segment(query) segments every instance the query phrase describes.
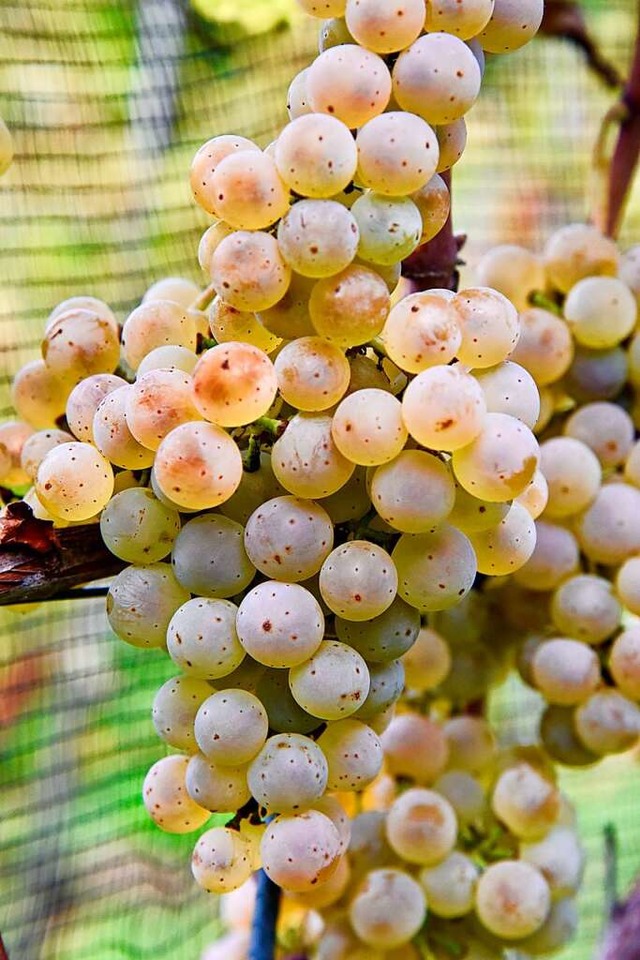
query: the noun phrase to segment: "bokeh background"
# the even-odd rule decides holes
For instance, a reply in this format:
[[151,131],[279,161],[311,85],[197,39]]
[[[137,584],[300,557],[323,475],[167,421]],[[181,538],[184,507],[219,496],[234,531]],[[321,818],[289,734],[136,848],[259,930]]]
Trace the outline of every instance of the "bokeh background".
[[[57,302],[76,293],[102,296],[123,319],[150,283],[165,275],[182,275],[206,284],[196,261],[197,242],[208,220],[190,199],[188,165],[199,143],[216,134],[235,131],[266,145],[285,122],[288,81],[315,55],[316,24],[295,13],[293,0],[4,0],[0,5],[0,113],[13,131],[18,155],[0,185],[0,418],[10,417],[9,386],[13,371],[36,355],[45,317]],[[99,599],[0,610],[0,926],[10,960],[196,960],[219,932],[216,901],[194,887],[188,866],[192,839],[163,834],[148,821],[140,801],[140,786],[147,768],[165,752],[151,726],[150,705],[155,689],[174,671],[161,652],[131,649],[109,633]],[[542,37],[514,56],[489,62],[481,98],[468,117],[469,145],[454,174],[455,227],[468,234],[466,278],[479,254],[496,242],[520,242],[538,249],[555,226],[582,219],[588,214],[591,154],[602,116],[615,97],[586,67],[581,53],[565,41]],[[579,940],[562,954],[562,960],[586,960],[592,956],[604,921],[603,828],[613,822],[618,833],[621,888],[640,871],[640,819],[637,811],[638,757],[631,754],[561,778],[576,803],[590,859],[581,903],[583,920]],[[583,4],[590,29],[609,60],[625,70],[635,27],[636,0],[588,0]],[[507,740],[534,737],[539,703],[512,680],[494,698],[492,709]],[[640,207],[633,197],[622,237],[623,247],[639,239]]]

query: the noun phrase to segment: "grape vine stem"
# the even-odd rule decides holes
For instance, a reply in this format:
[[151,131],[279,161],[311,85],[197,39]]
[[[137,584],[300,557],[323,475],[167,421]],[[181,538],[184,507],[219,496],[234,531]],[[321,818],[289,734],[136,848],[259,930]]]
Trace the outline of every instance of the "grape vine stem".
[[640,2],[637,11],[638,24],[633,58],[630,73],[619,102],[605,120],[605,125],[612,115],[620,118],[620,129],[609,167],[607,197],[604,214],[604,222],[599,225],[609,237],[617,237],[636,170],[640,153]]

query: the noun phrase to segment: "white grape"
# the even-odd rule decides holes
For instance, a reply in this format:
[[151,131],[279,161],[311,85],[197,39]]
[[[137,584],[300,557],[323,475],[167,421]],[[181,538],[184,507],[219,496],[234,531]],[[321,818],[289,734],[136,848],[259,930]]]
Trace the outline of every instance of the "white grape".
[[320,591],[325,602],[333,612],[348,620],[363,621],[382,614],[391,604],[396,596],[398,579],[393,561],[387,552],[377,545],[364,540],[352,540],[334,549],[325,560],[320,571]]
[[450,471],[444,463],[432,454],[417,450],[404,450],[392,461],[377,468],[372,476],[370,492],[371,501],[379,515],[393,528],[405,533],[430,533],[434,526],[446,519],[453,508],[455,497],[455,486]]
[[326,759],[320,747],[311,739],[303,735],[283,733],[271,736],[250,765],[247,777],[251,793],[260,805],[273,812],[290,813],[308,808],[323,795],[327,784],[328,768]]
[[403,197],[423,187],[436,172],[439,156],[439,145],[434,131],[420,116],[402,111],[390,111],[370,120],[359,129],[356,139],[358,154],[357,178],[359,183],[379,194],[394,197]]
[[436,780],[445,769],[449,756],[447,741],[440,725],[426,717],[413,713],[406,713],[395,716],[381,737],[385,758],[385,767],[392,776],[410,778],[421,784],[428,784]]
[[272,450],[272,465],[275,476],[285,489],[295,496],[312,499],[320,499],[336,492],[348,481],[356,466],[342,455],[333,441],[331,433],[331,418],[325,415],[299,414],[291,418],[284,433],[274,444]]
[[328,114],[339,119],[350,129],[360,127],[375,116],[383,112],[391,94],[391,76],[383,59],[376,54],[354,44],[343,44],[323,51],[311,64],[305,81],[310,105],[315,112]]
[[243,529],[241,525],[221,515],[207,514],[194,518],[185,523],[174,543],[172,554],[172,567],[177,580],[188,590],[200,596],[224,599],[239,593],[248,586],[255,576],[255,569],[246,554],[243,543]]
[[172,659],[187,675],[213,680],[226,676],[236,669],[244,660],[245,652],[238,639],[235,627],[237,607],[228,600],[194,597],[178,608],[172,617],[167,630],[167,649]]
[[293,205],[289,211],[279,222],[277,234],[280,252],[291,269],[304,276],[315,278],[332,276],[348,266],[355,257],[360,237],[358,218],[337,201],[325,199],[302,199]]
[[349,907],[349,916],[352,926],[359,938],[368,946],[388,950],[409,942],[422,926],[427,912],[426,898],[419,884],[407,873],[399,869],[383,868],[369,872],[358,889]]
[[437,916],[448,918],[460,917],[470,913],[474,906],[476,885],[480,874],[478,868],[470,858],[461,852],[454,851],[440,863],[435,866],[425,868],[420,871],[419,878],[420,883],[425,892],[430,910]]
[[193,852],[191,864],[194,877],[199,886],[211,893],[224,893],[238,888],[249,879],[253,869],[248,841],[238,831],[225,827],[215,827],[200,835]]
[[200,358],[194,370],[192,383],[193,401],[202,417],[220,426],[233,427],[250,423],[267,413],[276,396],[278,385],[276,373],[272,362],[264,351],[250,344],[231,341],[216,346],[206,351]]
[[[76,442],[69,442],[56,445],[45,455],[38,468],[35,483],[36,494],[43,505],[53,516],[70,521],[83,521],[95,516],[110,500],[114,486],[113,470],[109,462],[98,450],[87,444]],[[4,438],[0,434],[0,443]]]
[[335,405],[343,396],[349,387],[350,375],[349,362],[340,348],[320,337],[305,337],[297,338],[288,343],[279,351],[274,363],[280,393],[284,400],[299,411],[312,412],[325,410]]
[[357,163],[357,147],[348,126],[335,116],[320,113],[310,113],[294,119],[283,130],[276,141],[274,158],[281,176],[292,190],[303,196],[321,198],[328,198],[337,194],[349,184],[355,174]]
[[[470,450],[469,445],[482,431],[486,421],[486,402],[481,388],[476,380],[459,365],[450,366],[433,366],[420,372],[406,388],[402,403],[404,421],[411,436],[421,445],[436,450],[458,451],[461,447]],[[474,490],[470,490],[477,496],[484,496]],[[494,413],[492,417],[503,416]]]
[[388,841],[396,853],[409,863],[429,866],[440,862],[451,853],[456,841],[458,829],[457,817],[449,801],[435,791],[422,788],[411,788],[399,796],[393,803],[388,811],[386,828]]
[[194,719],[194,736],[198,747],[208,759],[219,765],[226,766],[234,766],[249,763],[263,747],[267,737],[269,724],[267,714],[259,699],[251,693],[241,689],[226,688],[212,694],[209,689],[209,695],[201,702]]
[[223,239],[217,247],[211,259],[211,278],[214,289],[224,302],[242,311],[264,311],[276,305],[284,296],[291,282],[291,270],[282,257],[276,238],[265,232],[238,230]]
[[484,50],[493,53],[509,53],[520,48],[531,40],[537,32],[541,24],[544,10],[544,0],[495,0],[495,5],[491,17],[484,29],[478,36]]
[[386,321],[382,334],[382,339],[389,357],[402,369],[411,373],[419,373],[431,367],[445,365],[455,357],[462,340],[462,335],[455,310],[451,303],[431,291],[407,295],[393,306]]
[[496,576],[502,576],[516,572],[529,560],[534,551],[536,543],[536,524],[525,507],[518,503],[513,503],[507,514],[495,527],[482,531],[470,533],[469,537],[475,553],[479,572]]
[[288,891],[306,892],[328,880],[337,868],[340,848],[340,839],[337,829],[329,817],[319,811],[311,809],[294,816],[279,816],[268,824],[261,843],[260,852],[264,870],[272,881]]
[[254,659],[266,666],[284,668],[306,663],[319,648],[324,634],[324,617],[317,601],[306,588],[298,584],[271,580],[260,584],[247,593],[239,606],[236,624],[239,640],[246,652]]
[[420,629],[420,617],[417,611],[396,596],[390,607],[380,615],[365,621],[352,621],[335,617],[335,628],[338,639],[357,650],[368,663],[386,663],[396,659],[411,650],[419,635]]
[[154,475],[160,491],[180,508],[191,510],[211,509],[229,499],[239,486],[243,472],[241,453],[233,440],[221,427],[200,420],[179,425],[165,437],[158,448],[154,461]]
[[481,74],[477,60],[463,41],[448,33],[432,33],[420,37],[399,55],[393,70],[393,94],[401,108],[421,116],[430,124],[447,124],[462,117],[474,103],[480,90]]
[[114,578],[108,592],[106,606],[108,620],[113,630],[120,638],[136,647],[164,647],[169,622],[178,608],[190,599],[190,594],[178,582],[167,564],[157,563],[146,566],[133,565],[126,568]]
[[289,496],[275,498],[264,502],[252,513],[247,522],[244,534],[245,549],[252,563],[263,573],[272,579],[295,582],[307,579],[317,573],[333,546],[333,526],[329,516],[320,504],[313,501]]
[[506,860],[490,865],[481,876],[478,882],[476,897],[476,910],[481,923],[492,933],[503,940],[516,940],[530,935],[540,928],[548,915],[551,901],[549,887],[541,873],[531,864],[515,860]]
[[452,465],[457,479],[464,488],[475,496],[490,501],[503,502],[521,494],[533,477],[538,464],[539,448],[534,435],[523,423],[510,415],[499,413],[487,413],[481,431],[470,444],[453,452]]
[[356,200],[352,208],[352,214],[359,230],[358,257],[370,263],[391,266],[407,258],[419,244],[422,232],[422,221],[419,210],[415,203],[408,197],[386,196],[380,193],[367,191]]
[[159,689],[154,697],[152,709],[152,719],[155,731],[161,739],[176,749],[193,754],[197,749],[194,733],[194,724],[196,715],[200,706],[211,694],[211,687],[206,680],[189,677],[178,676],[167,680]]
[[328,774],[327,789],[339,791],[362,790],[374,780],[381,770],[383,757],[382,747],[378,738],[371,728],[357,719],[350,718],[330,723],[317,741],[328,762]]
[[392,553],[392,557],[398,573],[398,593],[408,603],[423,612],[447,609],[458,604],[471,588],[477,573],[477,562],[471,542],[464,534],[448,524],[442,524],[429,533],[402,535]]
[[251,796],[247,783],[247,765],[223,766],[196,752],[190,759],[186,774],[185,783],[189,796],[202,807],[214,813],[221,813],[238,810],[248,802]]
[[368,669],[364,660],[355,650],[337,641],[327,640],[322,642],[316,652],[308,660],[290,670],[289,681],[291,691],[298,704],[310,714],[324,720],[340,720],[353,714],[365,701],[369,691],[370,682]]

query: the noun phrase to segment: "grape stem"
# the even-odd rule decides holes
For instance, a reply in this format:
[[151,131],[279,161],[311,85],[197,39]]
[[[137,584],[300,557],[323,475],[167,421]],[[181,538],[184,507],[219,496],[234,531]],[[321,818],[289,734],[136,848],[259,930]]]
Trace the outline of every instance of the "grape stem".
[[621,226],[627,201],[635,174],[640,153],[640,3],[638,13],[638,27],[631,70],[619,101],[605,117],[604,125],[610,125],[612,118],[620,118],[620,127],[618,137],[608,169],[607,197],[602,222],[597,224],[609,237],[616,238]]
[[[464,235],[454,235],[451,211],[446,222],[438,234],[432,239],[419,247],[403,262],[402,275],[412,282],[413,290],[417,292],[430,289],[441,288],[457,291],[459,282],[458,267],[460,263],[459,254],[466,239]],[[451,170],[441,173],[442,178],[451,192]]]
[[275,954],[276,936],[276,929],[281,893],[280,888],[272,882],[264,871],[260,870],[257,874],[257,894],[251,932],[248,960],[272,960]]

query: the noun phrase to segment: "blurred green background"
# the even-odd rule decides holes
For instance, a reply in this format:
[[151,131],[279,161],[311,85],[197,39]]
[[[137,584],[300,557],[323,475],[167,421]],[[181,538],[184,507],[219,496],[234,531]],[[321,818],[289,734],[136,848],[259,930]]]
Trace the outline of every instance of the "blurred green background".
[[[83,292],[106,298],[122,319],[151,282],[169,273],[207,282],[196,261],[197,242],[208,220],[191,200],[188,185],[189,160],[202,141],[221,132],[238,132],[266,146],[286,120],[286,89],[291,78],[315,53],[315,24],[295,14],[291,0],[143,0],[21,0],[0,4],[0,112],[15,134],[17,161],[0,183],[0,416],[10,416],[9,385],[13,371],[36,354],[46,314],[60,299]],[[21,611],[0,610],[0,928],[11,960],[119,960],[127,958],[195,960],[218,932],[216,901],[194,887],[188,866],[192,839],[161,834],[144,814],[139,793],[145,770],[164,752],[150,725],[150,704],[156,687],[174,671],[162,653],[130,649],[107,632],[101,600],[51,603]],[[586,68],[581,54],[565,41],[541,37],[519,54],[490,62],[480,100],[468,116],[469,146],[454,175],[455,229],[467,233],[468,278],[479,254],[496,242],[520,242],[539,249],[553,227],[587,215],[590,155],[600,122],[614,96]],[[603,921],[603,826],[615,822],[620,839],[620,873],[624,888],[640,870],[640,829],[634,795],[639,786],[637,756],[625,755],[590,771],[564,774],[563,782],[576,802],[590,857],[582,903],[583,921],[579,941],[562,955],[563,960],[591,958]],[[591,30],[608,57],[624,71],[635,26],[635,0],[592,0],[584,5]],[[511,682],[495,696],[493,710],[507,739],[532,737],[539,708],[536,696]],[[622,244],[639,239],[640,205],[632,199]]]

